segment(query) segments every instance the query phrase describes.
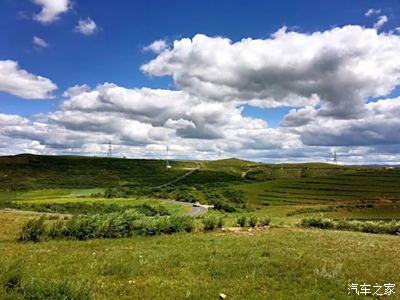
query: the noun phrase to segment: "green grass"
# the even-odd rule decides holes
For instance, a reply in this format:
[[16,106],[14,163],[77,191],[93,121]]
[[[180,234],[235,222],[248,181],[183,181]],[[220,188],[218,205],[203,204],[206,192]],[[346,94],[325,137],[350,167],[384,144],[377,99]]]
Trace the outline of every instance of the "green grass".
[[147,186],[151,187],[160,185],[170,181],[184,174],[190,169],[197,165],[193,162],[175,161],[171,162],[172,169],[165,169],[165,161],[157,160],[139,160],[108,158],[65,156],[47,156],[25,155],[19,155],[11,157],[0,157],[0,190],[34,190],[46,188],[76,188],[80,189],[89,188],[100,188],[120,186],[125,186],[140,187]]
[[[385,220],[400,219],[400,168],[339,166],[318,163],[298,164],[264,164],[234,159],[211,161],[172,161],[172,169],[166,169],[163,160],[137,160],[82,157],[64,157],[21,155],[13,157],[0,157],[0,207],[19,206],[26,209],[90,215],[107,212],[110,207],[117,213],[141,205],[162,206],[172,215],[188,213],[190,207],[158,199],[167,198],[218,204],[221,210],[209,210],[207,216],[194,218],[195,233],[177,233],[173,235],[80,241],[63,240],[35,243],[18,243],[17,239],[25,222],[38,216],[30,213],[0,210],[0,298],[20,299],[21,294],[46,295],[53,293],[74,295],[88,283],[92,299],[216,299],[220,293],[228,294],[228,299],[360,299],[347,294],[347,283],[400,283],[399,236],[342,231],[298,228],[294,225],[304,218],[320,213],[336,224],[351,224],[358,228],[370,228],[363,225],[365,220]],[[6,276],[15,264],[22,266],[20,281],[24,289],[6,293],[4,283],[11,279]],[[252,229],[246,227],[239,231],[228,227],[236,226],[240,217],[259,222],[271,219],[271,226]],[[192,174],[162,189],[155,187],[175,180],[200,164],[201,168]],[[148,228],[155,228],[159,218],[148,217]],[[54,289],[47,289],[43,282],[50,282]],[[46,219],[45,225],[50,226],[56,220]],[[233,208],[233,212],[227,213],[222,207]],[[217,228],[223,223],[225,228]]]
[[95,299],[216,299],[220,293],[225,293],[231,299],[332,299],[352,299],[347,294],[347,284],[351,282],[360,283],[398,283],[400,279],[398,237],[347,232],[281,228],[275,228],[268,231],[239,234],[232,233],[182,234],[144,238],[137,238],[110,240],[96,240],[83,242],[71,241],[46,242],[38,244],[17,244],[10,242],[1,242],[2,256],[1,264],[2,268],[22,258],[25,271],[38,280],[61,281],[65,278],[73,278],[77,284],[88,281],[93,283],[93,295]]

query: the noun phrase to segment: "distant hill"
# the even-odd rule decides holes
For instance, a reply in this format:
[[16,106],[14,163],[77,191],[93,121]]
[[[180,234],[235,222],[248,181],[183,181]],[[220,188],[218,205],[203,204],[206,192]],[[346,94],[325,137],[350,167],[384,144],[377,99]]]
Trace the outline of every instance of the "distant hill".
[[[165,160],[143,159],[133,159],[73,156],[44,156],[28,154],[0,157],[0,190],[5,191],[51,188],[97,188],[118,187],[125,186],[130,188],[141,187],[157,187],[181,177],[189,171],[199,167],[199,170],[177,182],[178,185],[193,185],[259,181],[266,181],[289,178],[303,178],[358,174],[358,175],[387,172],[387,168],[383,167],[351,166],[344,166],[322,163],[307,163],[295,164],[291,163],[279,164],[266,164],[231,158],[212,161],[171,161],[172,168],[167,170]],[[391,171],[397,173],[399,169]]]
[[110,158],[77,156],[43,156],[27,154],[13,156],[6,156],[0,157],[0,190],[40,189],[41,188],[79,188],[112,187],[120,185],[145,186],[156,186],[167,182],[184,174],[189,170],[196,166],[196,162],[176,161],[171,162],[172,168],[167,170],[165,161],[160,160],[134,159]]

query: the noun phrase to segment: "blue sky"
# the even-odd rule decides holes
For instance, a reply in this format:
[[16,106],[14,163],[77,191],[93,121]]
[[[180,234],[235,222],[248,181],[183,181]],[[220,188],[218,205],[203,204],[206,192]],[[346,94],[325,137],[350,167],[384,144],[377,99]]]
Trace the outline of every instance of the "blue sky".
[[[366,18],[364,14],[370,7],[379,7],[394,18],[389,22],[391,27],[400,26],[396,14],[400,13],[400,3],[396,1],[258,1],[251,4],[247,1],[228,0],[184,1],[125,1],[111,6],[109,1],[97,0],[95,6],[92,1],[73,1],[73,10],[63,16],[52,24],[44,25],[29,19],[22,19],[17,17],[20,12],[30,15],[39,11],[40,7],[28,0],[22,1],[7,0],[0,2],[0,59],[10,59],[18,61],[21,66],[33,73],[50,78],[58,85],[58,97],[66,89],[77,84],[87,84],[92,87],[105,82],[112,82],[125,87],[133,87],[174,88],[171,78],[151,78],[140,71],[139,67],[154,56],[150,53],[144,53],[143,47],[158,39],[173,40],[201,33],[212,36],[225,36],[234,41],[249,37],[256,38],[265,38],[283,26],[293,27],[302,32],[311,32],[348,24],[371,26],[375,19]],[[1,92],[0,112],[26,114],[49,111],[55,108],[54,101],[23,101]],[[89,37],[77,34],[73,29],[78,19],[90,17],[99,25],[100,31]],[[265,118],[272,124],[277,124],[277,118],[281,118],[288,109],[277,109],[272,111],[265,111],[254,108],[246,110],[246,114]],[[34,35],[44,38],[51,45],[46,49],[37,49],[31,44]]]
[[[173,49],[172,43],[186,38],[192,38],[197,34],[203,34],[209,37],[222,37],[230,39],[234,43],[246,38],[267,40],[284,25],[288,30],[307,35],[320,31],[322,32],[351,25],[356,25],[365,28],[373,28],[380,16],[385,16],[388,20],[376,30],[387,33],[399,26],[400,3],[396,1],[361,0],[357,1],[238,1],[231,0],[179,1],[122,1],[114,2],[99,0],[94,2],[81,0],[67,1],[69,9],[58,15],[56,20],[46,23],[34,19],[43,7],[33,0],[5,0],[0,3],[0,60],[9,60],[18,62],[19,68],[29,73],[47,78],[58,86],[53,99],[24,99],[9,92],[0,92],[0,113],[7,115],[16,115],[32,119],[36,114],[58,112],[60,104],[66,101],[61,95],[69,88],[76,85],[87,85],[93,89],[105,83],[111,83],[127,89],[144,88],[184,91],[194,94],[173,77],[181,75],[169,73],[165,76],[154,71],[144,72],[141,67],[158,57],[159,53],[144,52],[144,47],[157,40],[163,40]],[[241,117],[265,120],[270,128],[279,128],[282,121],[293,108],[301,109],[307,105],[282,105],[274,108],[270,105],[255,105],[245,102],[252,99],[242,99],[245,101],[235,108],[242,107]],[[86,35],[75,30],[79,20],[92,19],[98,27],[92,34]],[[39,37],[47,43],[49,47],[42,47],[32,44],[33,36]],[[382,95],[396,97],[398,92],[378,94],[378,100]],[[316,143],[322,146],[335,146],[334,142]],[[370,9],[376,9],[376,12],[367,17],[365,13]],[[196,121],[194,126],[198,128],[202,126]],[[307,139],[305,134],[300,141]],[[196,95],[203,98],[204,94]]]

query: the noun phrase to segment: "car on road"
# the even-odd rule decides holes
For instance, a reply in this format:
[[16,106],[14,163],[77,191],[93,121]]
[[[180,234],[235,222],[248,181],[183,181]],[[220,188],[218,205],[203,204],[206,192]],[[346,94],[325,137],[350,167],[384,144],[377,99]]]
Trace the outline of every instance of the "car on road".
[[200,207],[200,203],[199,202],[195,202],[194,204],[193,202],[193,207]]

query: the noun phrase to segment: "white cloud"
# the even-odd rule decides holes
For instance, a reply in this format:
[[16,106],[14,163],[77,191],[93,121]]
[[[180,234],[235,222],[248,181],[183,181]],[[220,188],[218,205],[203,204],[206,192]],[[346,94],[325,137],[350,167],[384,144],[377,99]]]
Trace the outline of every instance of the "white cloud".
[[[158,76],[171,75],[176,84],[177,90],[141,88],[131,89],[107,82],[92,89],[85,84],[71,87],[64,92],[62,102],[57,110],[29,118],[0,114],[0,153],[28,151],[38,153],[57,154],[61,153],[103,155],[107,152],[107,144],[112,139],[114,155],[132,157],[162,157],[168,144],[172,158],[217,159],[219,149],[224,153],[224,157],[235,156],[254,160],[279,161],[331,161],[333,150],[337,151],[340,161],[350,163],[393,163],[400,161],[400,140],[397,134],[400,130],[400,98],[371,100],[388,94],[400,84],[400,37],[392,33],[378,33],[376,29],[369,29],[358,26],[346,26],[321,32],[307,33],[288,32],[285,27],[266,39],[246,39],[236,42],[220,37],[197,35],[191,39],[177,39],[170,48],[162,43],[148,49],[157,53],[157,57],[141,68],[146,72]],[[286,115],[279,128],[271,128],[265,120],[247,116],[243,108],[244,104],[260,107],[296,106]],[[7,74],[20,72],[36,77],[20,70],[14,61],[14,67],[0,73]],[[0,89],[4,83],[0,74]],[[16,87],[13,91],[21,92],[22,88]]]
[[292,32],[287,32],[285,27],[265,40],[248,38],[234,43],[227,38],[196,35],[191,39],[185,38],[174,42],[172,48],[164,50],[154,59],[141,67],[144,72],[157,76],[171,75],[178,88],[209,101],[227,102],[236,101],[260,107],[301,106],[320,104],[324,114],[335,115],[341,118],[349,118],[362,114],[365,109],[364,103],[367,98],[386,95],[400,83],[400,39],[397,35],[380,33],[375,29],[364,28],[359,26],[345,26],[311,34]]
[[367,146],[379,145],[400,144],[400,121],[398,117],[400,114],[400,98],[384,99],[366,104],[366,110],[365,115],[361,118],[347,120],[331,118],[321,115],[319,110],[309,107],[296,110],[291,110],[282,123],[283,126],[292,127],[295,131],[301,135],[303,143],[307,145],[317,146],[358,146],[369,145]]
[[44,24],[48,24],[58,20],[60,15],[68,11],[70,6],[69,1],[70,0],[33,0],[34,3],[41,6],[42,8],[41,12],[35,15],[34,14],[34,19]]
[[379,29],[385,24],[388,22],[388,17],[385,15],[381,15],[383,16],[379,16],[377,21],[374,25],[374,28]]
[[45,40],[39,37],[35,36],[34,36],[32,40],[32,43],[35,45],[43,48],[47,48],[49,45]]
[[34,75],[22,69],[20,69],[17,62],[10,60],[6,60],[4,61],[0,61],[0,91],[9,93],[16,96],[26,99],[46,99],[53,98],[53,93],[58,87],[50,80],[46,78],[40,76]]
[[166,42],[167,41],[161,40],[157,40],[155,41],[149,45],[145,47],[144,46],[144,51],[150,51],[158,54],[159,53],[160,53],[169,47],[168,46]]
[[10,116],[8,123],[0,132],[0,137],[26,141],[34,141],[46,147],[46,151],[53,153],[88,153],[85,151],[105,151],[104,145],[111,139],[116,146],[118,153],[141,155],[161,155],[155,150],[169,145],[175,152],[175,157],[212,157],[220,149],[228,153],[237,153],[248,147],[260,150],[286,148],[299,144],[299,139],[291,133],[284,130],[269,128],[263,120],[242,116],[242,109],[231,103],[215,103],[205,102],[184,92],[179,91],[144,89],[127,89],[111,84],[103,84],[92,90],[85,87],[76,87],[64,94],[66,98],[58,111],[40,115],[22,123]]
[[376,9],[370,8],[364,15],[367,17],[374,15],[379,14],[381,13],[381,9]]
[[80,19],[77,26],[75,27],[75,31],[83,34],[88,36],[91,35],[92,35],[98,31],[98,29],[97,24],[89,17],[85,19]]

